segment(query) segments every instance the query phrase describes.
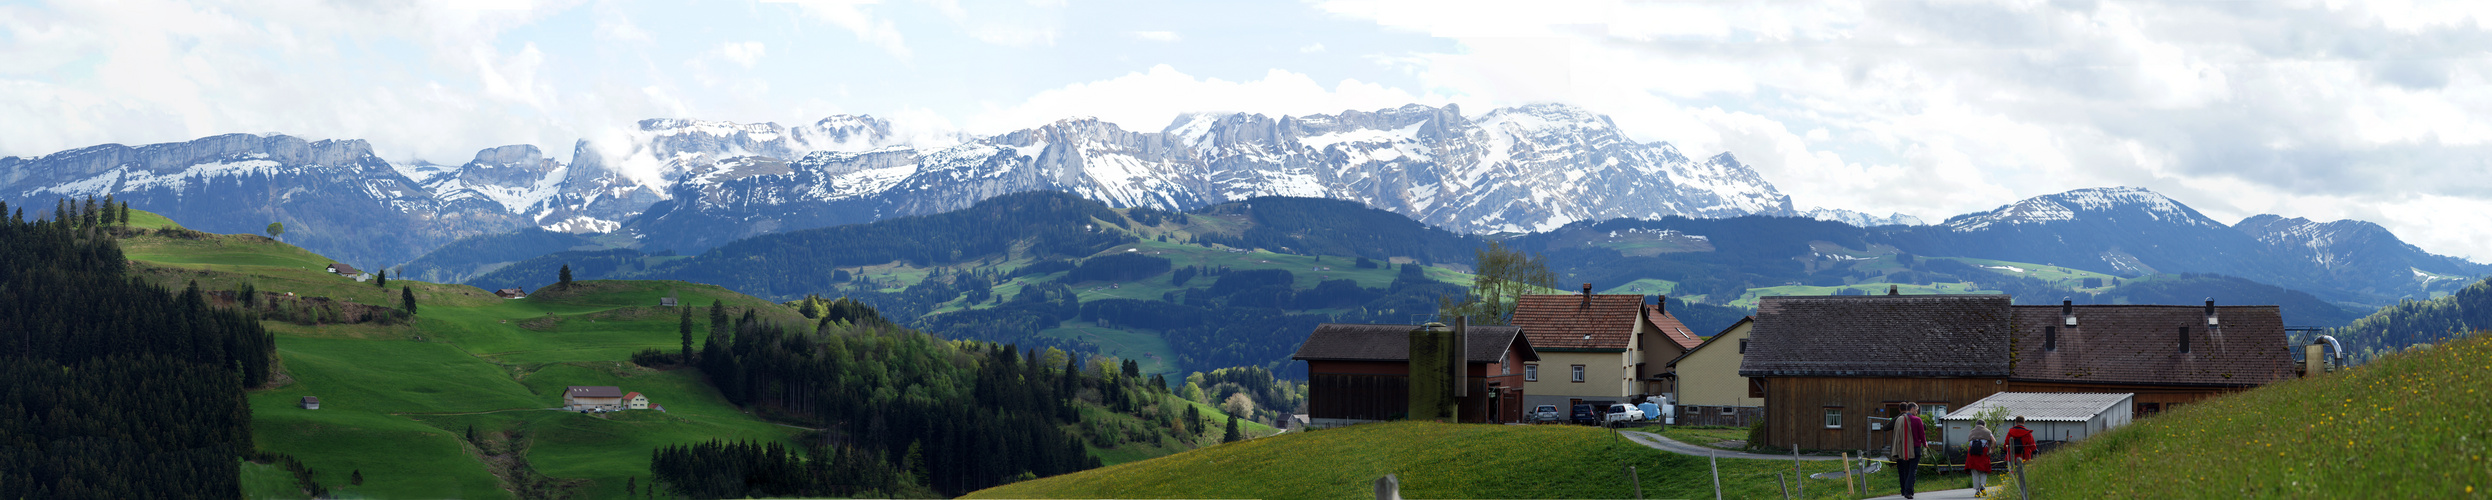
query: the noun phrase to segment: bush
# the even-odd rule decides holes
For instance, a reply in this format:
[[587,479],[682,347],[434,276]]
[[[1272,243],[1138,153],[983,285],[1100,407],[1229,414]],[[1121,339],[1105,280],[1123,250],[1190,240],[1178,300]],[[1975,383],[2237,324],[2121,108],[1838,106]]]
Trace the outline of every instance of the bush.
[[1754,421],[1748,430],[1747,442],[1747,446],[1752,449],[1760,448],[1760,443],[1766,442],[1767,431],[1766,419],[1760,418]]
[[634,353],[629,360],[635,364],[646,367],[656,367],[677,365],[680,361],[678,354],[665,352],[652,348]]

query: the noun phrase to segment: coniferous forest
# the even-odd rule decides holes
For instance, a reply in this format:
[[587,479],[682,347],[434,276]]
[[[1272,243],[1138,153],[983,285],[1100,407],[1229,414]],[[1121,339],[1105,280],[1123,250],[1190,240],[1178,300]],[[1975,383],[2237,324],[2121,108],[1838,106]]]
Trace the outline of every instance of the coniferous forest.
[[22,206],[0,224],[0,338],[0,436],[0,498],[230,498],[239,496],[238,459],[251,451],[250,413],[243,390],[266,382],[274,341],[252,315],[212,307],[196,285],[177,293],[125,277],[125,260],[114,240],[128,208],[90,200],[81,205],[61,202],[51,220],[27,220]]

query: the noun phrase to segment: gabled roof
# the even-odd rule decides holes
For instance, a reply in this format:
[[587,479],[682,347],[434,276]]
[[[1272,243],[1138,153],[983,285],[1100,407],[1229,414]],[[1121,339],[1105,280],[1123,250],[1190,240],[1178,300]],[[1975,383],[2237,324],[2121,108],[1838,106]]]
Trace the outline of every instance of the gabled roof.
[[1562,295],[1525,295],[1518,298],[1511,324],[1522,329],[1536,348],[1544,350],[1624,350],[1629,347],[1637,324],[1644,321],[1643,315],[1645,295],[1588,295],[1566,294]]
[[346,264],[333,262],[326,267],[333,272],[348,275],[359,274],[362,272],[352,266]]
[[[1717,333],[1705,339],[1701,344],[1690,348],[1678,356],[1665,363],[1665,366],[1673,366],[1696,352],[1714,344],[1718,341],[1731,337],[1730,333],[1743,325],[1752,324],[1755,320],[1755,316],[1746,316],[1739,321]],[[1750,336],[1753,338],[1753,331]]]
[[1738,373],[1746,377],[1799,376],[1868,377],[2005,377],[2009,375],[2010,297],[2006,295],[1875,295],[1867,296],[1784,296],[1760,298],[1750,344]]
[[2087,421],[2132,399],[2134,395],[2129,393],[2034,393],[2003,392],[1997,393],[1943,416],[1940,420],[1955,421],[1972,420],[1976,415],[1995,407],[2007,407],[2009,420],[2020,415],[2030,421]]
[[1658,328],[1661,335],[1680,347],[1682,351],[1692,349],[1705,341],[1673,315],[1668,313],[1662,304],[1645,304],[1644,309],[1644,318]]
[[[1408,333],[1420,326],[1387,324],[1345,324],[1328,323],[1318,325],[1291,359],[1298,360],[1349,361],[1406,361],[1409,350]],[[1471,326],[1467,328],[1466,355],[1470,363],[1489,363],[1499,361],[1508,346],[1520,343],[1516,350],[1522,361],[1535,361],[1539,359],[1530,342],[1514,326]]]
[[623,394],[619,387],[613,386],[568,386],[567,396],[582,398],[620,398]]
[[[2279,308],[2273,305],[2216,307],[2219,328],[2208,329],[2203,305],[2077,305],[2069,308],[2079,320],[2076,327],[2065,326],[2060,306],[2014,306],[2014,322],[2018,339],[2013,379],[2029,381],[2180,386],[2213,386],[2242,387],[2262,385],[2291,377],[2292,367]],[[2180,328],[2188,328],[2191,352],[2180,353]],[[2056,328],[2055,350],[2046,350],[2045,328]]]
[[641,397],[641,393],[637,392],[630,392],[621,397],[626,400],[633,399]]

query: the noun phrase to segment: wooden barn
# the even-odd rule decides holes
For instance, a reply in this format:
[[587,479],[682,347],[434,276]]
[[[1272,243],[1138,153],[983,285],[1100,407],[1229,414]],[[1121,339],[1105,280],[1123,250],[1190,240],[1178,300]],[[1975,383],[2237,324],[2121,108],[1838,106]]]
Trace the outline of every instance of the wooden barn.
[[1761,297],[1738,375],[1760,381],[1768,430],[1763,446],[1781,448],[1797,445],[1806,449],[1877,449],[1890,437],[1883,419],[1895,418],[1902,403],[1922,404],[1930,418],[2005,390],[2012,372],[2009,364],[2011,304],[2007,295],[1888,295],[1882,296]]
[[[1420,325],[1330,324],[1318,325],[1292,358],[1308,363],[1309,377],[1307,409],[1309,426],[1322,427],[1401,419],[1409,415],[1410,332]],[[1521,365],[1540,359],[1527,338],[1513,326],[1472,326],[1464,339],[1466,365],[1465,395],[1457,399],[1459,421],[1469,423],[1522,422],[1525,407]]]
[[572,411],[593,410],[615,411],[623,409],[624,394],[617,386],[569,386],[564,397],[564,409]]
[[2133,393],[2135,418],[2152,416],[2177,406],[2286,379],[2295,374],[2278,306],[2216,306],[2212,300],[2202,305],[2073,305],[2064,301],[2061,306],[2015,306],[2013,315],[2017,340],[2014,372],[2007,385],[2012,392],[2093,393]]

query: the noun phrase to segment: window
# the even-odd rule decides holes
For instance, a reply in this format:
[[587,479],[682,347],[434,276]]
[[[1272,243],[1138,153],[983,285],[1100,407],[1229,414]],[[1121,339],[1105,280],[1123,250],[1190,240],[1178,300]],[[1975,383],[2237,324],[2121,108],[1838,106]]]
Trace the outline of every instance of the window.
[[1511,361],[1512,361],[1512,352],[1510,351],[1502,355],[1499,361],[1502,373],[1500,374],[1511,375],[1513,372]]
[[1830,407],[1824,409],[1824,426],[1828,429],[1839,429],[1843,428],[1843,419],[1842,408],[1838,407]]
[[1537,364],[1526,364],[1524,367],[1524,377],[1527,382],[1537,382]]
[[2179,343],[2179,352],[2188,354],[2191,350],[2190,341],[2190,337],[2188,333],[2189,327],[2184,326],[2178,327]]
[[2057,327],[2045,327],[2044,331],[2045,335],[2045,343],[2044,345],[2045,351],[2056,351],[2056,339]]
[[1738,353],[1743,354],[1748,350],[1749,339],[1740,339],[1739,344]]
[[1749,397],[1754,398],[1763,398],[1767,397],[1765,383],[1763,379],[1755,378],[1747,378]]
[[1585,365],[1572,365],[1571,372],[1572,372],[1571,376],[1572,382],[1579,383],[1585,382]]
[[1720,415],[1728,416],[1735,415],[1735,407],[1725,406],[1720,408]]
[[1924,418],[1927,420],[1936,420],[1944,418],[1947,414],[1949,409],[1947,404],[1941,403],[1924,403],[1920,406],[1924,409]]

